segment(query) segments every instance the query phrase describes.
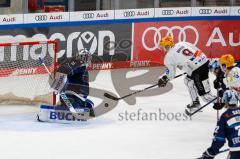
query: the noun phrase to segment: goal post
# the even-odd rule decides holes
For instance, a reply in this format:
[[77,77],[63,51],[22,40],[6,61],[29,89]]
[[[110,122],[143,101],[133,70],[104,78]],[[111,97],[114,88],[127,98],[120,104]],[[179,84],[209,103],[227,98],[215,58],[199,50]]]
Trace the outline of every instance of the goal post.
[[57,42],[53,40],[25,39],[6,39],[4,40],[0,38],[0,104],[29,104],[33,105],[41,103],[50,104],[56,104],[56,97],[53,92],[48,83],[49,75],[45,68],[39,61],[39,57],[43,59],[50,72],[52,73],[56,70],[57,64],[57,55],[56,55],[58,47]]

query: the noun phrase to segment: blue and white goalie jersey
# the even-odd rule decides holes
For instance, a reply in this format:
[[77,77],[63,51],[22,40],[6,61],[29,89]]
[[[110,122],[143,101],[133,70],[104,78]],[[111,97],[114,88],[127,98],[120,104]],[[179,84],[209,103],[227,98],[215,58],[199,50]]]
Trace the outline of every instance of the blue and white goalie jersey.
[[68,90],[76,92],[77,94],[81,94],[86,97],[89,95],[89,76],[87,68],[80,60],[72,59],[65,61],[58,69],[57,72],[63,73],[68,75],[67,76],[68,82],[67,82],[65,90],[67,91]]

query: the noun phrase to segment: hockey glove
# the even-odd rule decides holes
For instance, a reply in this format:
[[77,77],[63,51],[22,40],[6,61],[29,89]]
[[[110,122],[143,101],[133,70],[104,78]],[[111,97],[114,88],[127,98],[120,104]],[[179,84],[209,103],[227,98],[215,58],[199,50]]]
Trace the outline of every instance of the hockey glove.
[[169,79],[166,75],[162,77],[161,77],[158,82],[158,86],[161,87],[165,87],[167,83],[169,80]]
[[214,159],[215,156],[210,154],[207,149],[202,155],[202,158],[200,159]]
[[218,89],[218,93],[217,91],[219,97],[222,98],[224,93],[224,92],[221,88],[219,91]]
[[226,105],[223,103],[214,103],[213,109],[214,108],[216,110],[220,110]]
[[48,81],[51,88],[58,92],[64,91],[63,90],[67,82],[67,75],[63,73],[57,72],[54,77],[56,78],[53,79],[52,77],[54,76],[50,77],[49,76],[49,81]]
[[215,79],[213,83],[214,84],[214,88],[217,89],[221,88],[221,81],[220,83],[219,79]]

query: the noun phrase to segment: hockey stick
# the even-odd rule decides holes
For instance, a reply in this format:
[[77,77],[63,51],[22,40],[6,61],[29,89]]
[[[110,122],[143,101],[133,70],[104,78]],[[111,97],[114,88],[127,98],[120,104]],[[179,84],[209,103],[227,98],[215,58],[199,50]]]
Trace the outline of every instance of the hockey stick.
[[207,106],[216,100],[218,97],[216,97],[210,101],[198,109],[192,113],[185,111],[185,113],[191,117],[192,116]]
[[[221,154],[225,152],[227,152],[231,149],[227,149],[219,151],[219,153],[217,155]],[[195,158],[198,159],[202,159],[202,157],[198,157],[200,158]]]
[[[78,117],[79,114],[84,112],[77,112],[69,100],[64,92],[63,92],[59,93],[59,94],[61,98],[64,102],[68,108],[71,113],[76,117]],[[48,73],[50,77],[52,80],[54,79],[51,74],[51,73],[44,62],[43,59],[42,60],[39,56],[39,62],[43,65],[45,69]],[[80,114],[83,115],[85,114]]]
[[[217,102],[219,105],[220,101],[219,92],[219,87],[217,90]],[[219,110],[217,110],[217,120],[218,122],[220,118],[219,114]]]
[[[116,101],[123,99],[136,94],[144,91],[154,87],[158,85],[159,84],[154,84],[154,85],[147,87],[141,90],[136,91],[121,97],[117,97],[110,95],[112,94],[104,93],[104,95],[105,97]],[[184,73],[180,74],[174,77],[174,79],[175,79],[181,76],[186,74],[187,73]]]
[[220,154],[231,150],[229,149],[224,149],[226,150],[222,150],[217,154]]

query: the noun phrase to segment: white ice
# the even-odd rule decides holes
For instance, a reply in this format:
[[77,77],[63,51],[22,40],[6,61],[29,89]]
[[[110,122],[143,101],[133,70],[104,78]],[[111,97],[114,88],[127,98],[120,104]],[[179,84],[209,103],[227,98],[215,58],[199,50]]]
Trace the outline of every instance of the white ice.
[[[119,113],[124,113],[125,111],[137,113],[140,108],[142,112],[157,112],[159,108],[166,113],[183,113],[185,107],[190,101],[187,90],[183,82],[183,76],[172,81],[174,88],[166,94],[149,97],[138,97],[136,106],[130,106],[123,101],[119,102],[118,106],[112,111],[96,119],[85,122],[70,124],[40,123],[35,120],[35,113],[39,110],[35,107],[29,106],[0,106],[0,159],[93,159],[193,159],[201,156],[202,152],[210,146],[214,129],[216,124],[216,113],[211,107],[207,107],[203,112],[196,115],[191,120],[183,121],[159,121],[161,120],[146,121],[142,120],[138,121],[120,120]],[[109,71],[101,71],[96,80],[92,85],[99,88],[103,87],[114,92],[115,92],[110,77]],[[216,159],[226,159],[227,153],[216,156]],[[133,74],[128,74],[128,76],[133,76]],[[146,84],[141,87],[144,88]]]

